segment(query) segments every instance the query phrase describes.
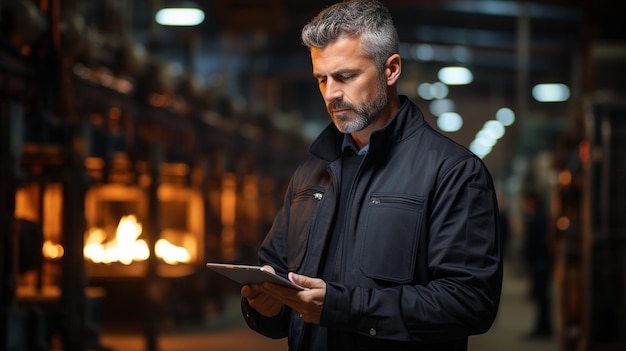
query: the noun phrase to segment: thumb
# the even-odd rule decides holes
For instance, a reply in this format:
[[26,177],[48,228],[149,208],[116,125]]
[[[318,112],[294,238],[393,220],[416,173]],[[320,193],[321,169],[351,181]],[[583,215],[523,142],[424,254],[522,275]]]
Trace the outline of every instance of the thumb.
[[302,287],[311,289],[316,288],[324,288],[325,284],[322,279],[313,278],[291,272],[289,272],[288,277],[291,282]]

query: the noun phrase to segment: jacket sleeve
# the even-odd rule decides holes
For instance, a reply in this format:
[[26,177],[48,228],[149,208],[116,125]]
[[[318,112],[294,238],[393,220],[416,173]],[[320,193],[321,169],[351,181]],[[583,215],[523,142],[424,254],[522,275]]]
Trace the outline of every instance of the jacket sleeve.
[[260,314],[250,306],[246,298],[242,298],[241,303],[241,310],[247,325],[253,330],[263,335],[273,339],[278,339],[287,337],[287,326],[289,319],[290,309],[284,305],[279,315],[272,317],[267,317]]
[[499,303],[502,280],[502,266],[498,233],[498,213],[495,193],[491,178],[479,159],[467,158],[440,173],[428,201],[429,205],[426,213],[424,238],[420,242],[427,250],[419,250],[414,282],[407,284],[370,287],[350,286],[334,283],[328,283],[321,324],[331,328],[352,332],[376,338],[409,342],[432,343],[466,339],[469,335],[487,332],[494,321]]

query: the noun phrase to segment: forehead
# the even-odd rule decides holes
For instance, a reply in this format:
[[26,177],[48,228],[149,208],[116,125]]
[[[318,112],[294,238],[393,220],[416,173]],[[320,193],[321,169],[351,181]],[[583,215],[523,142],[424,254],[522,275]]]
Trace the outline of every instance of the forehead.
[[369,65],[373,65],[373,61],[362,52],[359,38],[355,37],[342,36],[325,47],[319,48],[314,47],[310,50],[314,74],[319,74],[337,71],[343,69],[362,69]]

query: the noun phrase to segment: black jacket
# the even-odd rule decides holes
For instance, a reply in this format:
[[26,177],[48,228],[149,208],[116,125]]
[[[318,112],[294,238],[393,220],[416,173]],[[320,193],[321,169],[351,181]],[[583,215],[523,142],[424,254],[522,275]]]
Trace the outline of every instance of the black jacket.
[[[498,213],[496,197],[491,177],[481,160],[466,149],[435,131],[426,123],[420,110],[407,97],[401,97],[401,108],[389,125],[373,133],[370,139],[370,148],[357,173],[346,215],[346,231],[340,240],[333,279],[328,281],[325,303],[320,324],[342,337],[342,350],[467,350],[467,336],[486,332],[494,320],[499,305],[502,277],[502,266],[498,233]],[[294,173],[285,197],[285,201],[259,251],[260,263],[272,265],[280,275],[291,271],[318,278],[321,258],[335,212],[337,183],[341,170],[341,147],[343,136],[331,123],[309,148],[311,155]],[[267,318],[252,311],[243,299],[244,314],[251,328],[269,337],[277,338],[289,336],[289,350],[307,350],[302,341],[307,325],[286,306],[277,317]]]

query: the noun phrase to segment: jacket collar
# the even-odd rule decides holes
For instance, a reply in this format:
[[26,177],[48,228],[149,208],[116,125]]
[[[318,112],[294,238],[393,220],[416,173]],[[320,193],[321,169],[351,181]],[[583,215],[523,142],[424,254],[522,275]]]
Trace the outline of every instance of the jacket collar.
[[[409,98],[400,94],[400,108],[394,118],[390,121],[388,125],[372,133],[370,140],[370,152],[380,152],[389,145],[396,143],[408,137],[420,128],[426,123],[420,110]],[[312,143],[309,151],[312,155],[329,162],[337,160],[341,155],[344,135],[335,127],[334,123],[331,122]]]

